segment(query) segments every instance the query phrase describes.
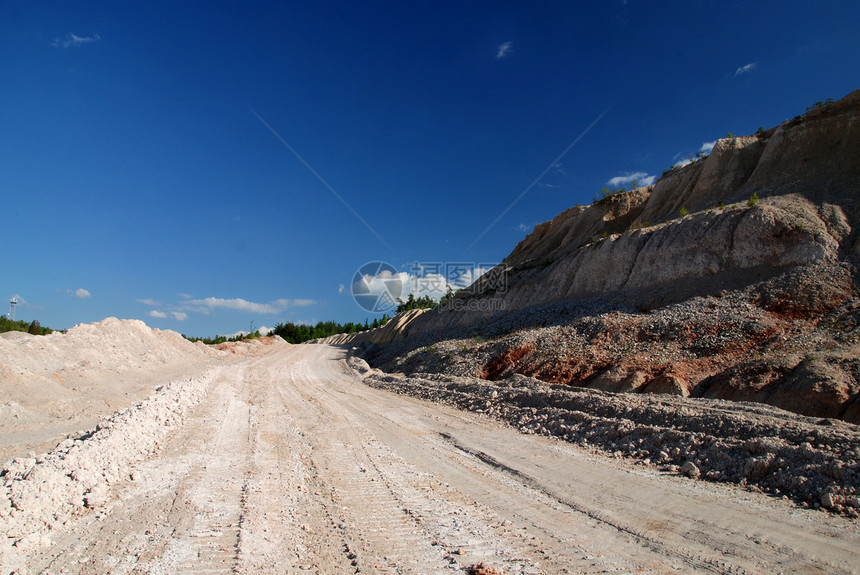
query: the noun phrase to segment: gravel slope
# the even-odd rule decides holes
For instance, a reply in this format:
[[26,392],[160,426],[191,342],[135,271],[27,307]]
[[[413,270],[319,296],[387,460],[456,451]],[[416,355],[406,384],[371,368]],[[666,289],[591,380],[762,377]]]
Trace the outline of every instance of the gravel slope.
[[390,373],[433,373],[501,380],[515,374],[530,376],[549,383],[634,394],[645,392],[764,403],[805,415],[838,419],[860,425],[860,305],[855,297],[841,302],[836,287],[851,282],[848,267],[809,265],[771,277],[756,284],[710,296],[692,297],[680,302],[651,309],[632,308],[622,294],[536,306],[449,330],[402,337],[381,348],[363,345],[362,353],[372,365]]

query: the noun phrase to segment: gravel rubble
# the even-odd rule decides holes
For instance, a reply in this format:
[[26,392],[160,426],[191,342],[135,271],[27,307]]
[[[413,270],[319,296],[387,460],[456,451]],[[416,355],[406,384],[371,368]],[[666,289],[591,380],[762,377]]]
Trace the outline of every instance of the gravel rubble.
[[[732,483],[792,499],[805,506],[823,508],[853,517],[860,517],[860,431],[856,426],[835,420],[803,417],[765,405],[714,400],[684,399],[670,396],[618,394],[565,386],[555,386],[517,374],[497,382],[436,374],[389,375],[358,365],[367,375],[364,381],[372,387],[442,403],[502,420],[526,433],[555,437],[615,457],[632,457],[647,465],[656,465],[666,472],[685,474],[691,478]],[[354,365],[364,361],[353,358]]]

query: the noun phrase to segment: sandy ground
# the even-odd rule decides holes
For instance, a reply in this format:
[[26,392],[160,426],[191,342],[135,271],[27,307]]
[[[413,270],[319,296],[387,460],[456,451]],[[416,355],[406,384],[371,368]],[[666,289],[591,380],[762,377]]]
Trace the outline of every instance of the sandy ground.
[[[208,372],[161,389],[137,408],[118,415],[88,437],[62,445],[50,454],[3,473],[4,487],[14,503],[0,512],[8,542],[1,548],[3,572],[38,573],[457,573],[481,562],[503,573],[851,573],[859,571],[860,528],[856,520],[798,507],[791,502],[725,485],[699,481],[597,454],[554,438],[526,434],[488,417],[368,387],[338,347],[276,345],[209,363]],[[38,486],[55,484],[83,499],[79,505],[39,505],[49,497]],[[81,492],[75,472],[84,461],[101,461],[102,472]],[[88,449],[93,452],[70,469],[63,466]]]

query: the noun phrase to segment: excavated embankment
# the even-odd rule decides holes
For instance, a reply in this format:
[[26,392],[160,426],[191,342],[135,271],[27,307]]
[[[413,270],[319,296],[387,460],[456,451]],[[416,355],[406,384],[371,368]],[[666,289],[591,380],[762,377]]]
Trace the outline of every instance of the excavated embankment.
[[547,382],[614,392],[649,393],[760,402],[803,414],[860,423],[860,305],[857,266],[860,248],[860,90],[839,101],[823,106],[756,136],[720,139],[709,156],[666,173],[654,186],[614,195],[587,206],[574,207],[538,227],[498,266],[450,302],[414,319],[391,344],[368,352],[372,364],[394,372],[433,372],[501,381],[517,373]]

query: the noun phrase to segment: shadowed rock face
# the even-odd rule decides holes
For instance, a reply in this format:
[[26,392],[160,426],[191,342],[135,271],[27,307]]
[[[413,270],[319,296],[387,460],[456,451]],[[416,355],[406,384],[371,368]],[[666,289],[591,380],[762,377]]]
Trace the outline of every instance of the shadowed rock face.
[[[860,424],[860,366],[856,359],[860,341],[860,299],[857,295],[860,244],[860,90],[756,136],[719,139],[708,157],[669,171],[653,186],[611,196],[587,206],[576,206],[534,229],[501,264],[448,303],[408,322],[408,338],[398,332],[394,345],[380,355],[380,363],[401,371],[442,371],[500,380],[518,373],[549,381],[616,392],[669,394],[763,402],[808,415],[839,418]],[[459,340],[455,347],[434,346],[433,353],[444,353],[444,362],[434,363],[425,345]],[[476,334],[493,341],[473,345],[462,340]],[[647,327],[656,313],[662,316],[659,328]],[[618,322],[613,310],[631,315]],[[527,349],[529,353],[519,356],[509,350]]]

